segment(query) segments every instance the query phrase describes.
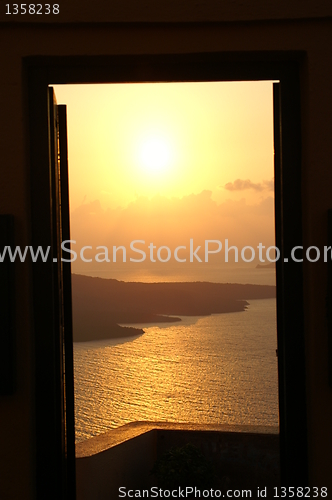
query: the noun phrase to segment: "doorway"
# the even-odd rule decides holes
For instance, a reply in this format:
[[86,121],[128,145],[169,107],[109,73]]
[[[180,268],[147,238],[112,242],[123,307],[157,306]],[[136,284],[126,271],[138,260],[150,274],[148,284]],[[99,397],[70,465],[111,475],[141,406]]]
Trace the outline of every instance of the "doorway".
[[[276,163],[276,243],[283,255],[293,246],[301,241],[301,225],[297,223],[301,218],[300,191],[299,183],[300,171],[299,140],[299,108],[297,98],[297,73],[295,65],[282,63],[249,65],[236,62],[221,65],[223,55],[202,55],[158,58],[125,58],[117,67],[112,64],[112,77],[110,79],[108,62],[104,61],[95,73],[93,65],[84,72],[77,72],[70,64],[66,69],[66,83],[77,82],[78,74],[81,81],[85,79],[92,80],[88,73],[98,75],[98,81],[145,81],[148,73],[150,81],[166,81],[171,77],[180,81],[227,80],[238,79],[241,72],[241,80],[259,78],[281,81],[281,88],[274,92]],[[295,482],[306,484],[303,478],[306,474],[305,413],[304,354],[302,297],[302,270],[300,266],[285,266],[281,260],[277,269],[279,390],[281,457],[283,484]],[[55,393],[50,390],[42,409],[42,400],[46,381],[58,380],[58,376],[52,364],[43,361],[43,346],[54,352],[54,342],[57,337],[52,321],[54,300],[54,277],[50,267],[46,272],[36,265],[34,269],[35,294],[34,299],[36,334],[36,399],[37,419],[40,425],[37,436],[37,462],[39,485],[48,484],[53,474],[63,474],[63,467],[59,465],[59,442],[56,437],[47,451],[43,442],[44,419],[54,414]],[[46,187],[49,183],[48,174],[45,170],[45,160],[48,156],[47,134],[44,129],[46,107],[45,94],[46,86],[51,83],[64,83],[60,68],[49,63],[48,72],[44,71],[44,78],[32,69],[30,75],[32,84],[30,96],[32,157],[34,166],[32,170],[32,193],[36,192],[37,185],[44,182]],[[39,198],[35,198],[32,204],[33,242],[41,244],[39,237],[46,242],[52,241],[48,203],[51,195],[46,189]],[[44,468],[41,458],[43,454],[50,455],[50,448],[57,452],[53,454],[54,471],[41,475]],[[296,209],[285,219],[283,215],[294,198]],[[139,77],[130,77],[134,60],[136,69],[142,67]],[[55,335],[42,339],[42,326],[47,331],[52,331]],[[279,146],[280,132],[282,136],[282,151]],[[46,307],[41,314],[42,303]],[[298,341],[294,346],[294,334]],[[38,111],[33,105],[39,103]],[[281,123],[280,110],[282,110],[282,128]],[[183,64],[179,68],[179,58]],[[148,66],[148,71],[143,70]]]

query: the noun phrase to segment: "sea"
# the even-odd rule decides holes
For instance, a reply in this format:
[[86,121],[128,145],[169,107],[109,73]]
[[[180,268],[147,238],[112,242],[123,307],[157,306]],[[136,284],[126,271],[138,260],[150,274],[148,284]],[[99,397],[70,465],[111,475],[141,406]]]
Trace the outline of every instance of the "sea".
[[[144,334],[136,337],[79,343],[74,343],[74,378],[76,443],[130,422],[139,421],[149,421],[212,424],[269,425],[278,426],[278,397],[276,311],[276,299],[260,300],[250,300],[246,311],[199,317],[182,317],[180,322],[170,323],[134,325],[144,329]],[[275,273],[273,269],[263,269],[247,268],[246,272],[224,274],[218,279],[203,279],[211,281],[263,284],[275,285]],[[139,273],[139,277],[129,273],[123,277],[124,281],[204,281],[195,277],[167,274],[173,279],[165,279],[164,275]]]

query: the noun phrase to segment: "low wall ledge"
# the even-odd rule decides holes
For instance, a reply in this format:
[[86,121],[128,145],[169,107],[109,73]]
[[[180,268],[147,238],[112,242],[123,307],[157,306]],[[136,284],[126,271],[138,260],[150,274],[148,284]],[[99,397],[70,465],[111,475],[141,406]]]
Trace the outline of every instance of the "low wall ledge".
[[262,426],[219,424],[198,424],[180,423],[158,422],[132,422],[106,432],[81,442],[76,443],[76,458],[82,458],[94,455],[103,452],[124,442],[146,433],[160,430],[197,431],[256,434],[271,434],[276,435],[280,432],[278,426]]

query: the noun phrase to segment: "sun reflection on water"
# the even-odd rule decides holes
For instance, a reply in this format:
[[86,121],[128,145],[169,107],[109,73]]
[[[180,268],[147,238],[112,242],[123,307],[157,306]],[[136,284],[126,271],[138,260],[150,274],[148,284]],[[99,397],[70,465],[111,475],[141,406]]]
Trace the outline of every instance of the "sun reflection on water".
[[108,341],[74,344],[76,439],[79,441],[132,421],[158,421],[200,423],[225,423],[257,425],[278,425],[278,394],[276,346],[275,299],[251,301],[248,311],[241,313],[231,313],[199,318],[183,318],[183,322],[160,328],[156,326],[145,328],[145,334],[136,338],[120,342]]

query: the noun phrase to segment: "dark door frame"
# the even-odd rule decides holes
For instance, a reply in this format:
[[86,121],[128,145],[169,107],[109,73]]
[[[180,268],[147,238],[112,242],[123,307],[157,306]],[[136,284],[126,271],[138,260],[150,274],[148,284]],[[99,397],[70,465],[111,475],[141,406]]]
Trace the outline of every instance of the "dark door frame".
[[[51,224],[53,207],[50,182],[47,117],[47,87],[52,84],[87,83],[115,83],[138,82],[271,80],[281,82],[274,91],[275,149],[275,200],[276,243],[281,253],[281,258],[277,263],[277,315],[278,349],[281,479],[283,486],[304,486],[308,484],[307,424],[305,370],[302,263],[284,262],[284,258],[290,257],[291,249],[302,244],[301,149],[300,85],[299,68],[302,53],[220,53],[120,56],[56,57],[32,57],[24,59],[24,65],[28,91],[31,197],[31,245],[52,246],[52,231]],[[54,348],[56,316],[54,290],[53,254],[55,249],[46,263],[39,262],[32,264],[35,362],[36,481],[37,499],[45,498],[45,491],[49,499],[59,500],[62,496],[56,485],[63,483],[63,472],[59,457],[59,441],[56,437],[58,428],[61,424],[55,390],[58,378]],[[69,454],[75,451],[68,449]]]

